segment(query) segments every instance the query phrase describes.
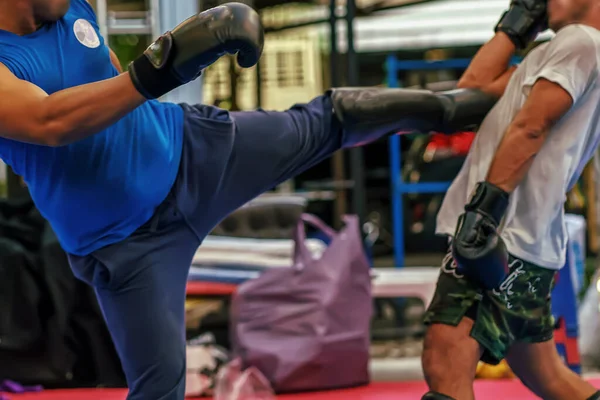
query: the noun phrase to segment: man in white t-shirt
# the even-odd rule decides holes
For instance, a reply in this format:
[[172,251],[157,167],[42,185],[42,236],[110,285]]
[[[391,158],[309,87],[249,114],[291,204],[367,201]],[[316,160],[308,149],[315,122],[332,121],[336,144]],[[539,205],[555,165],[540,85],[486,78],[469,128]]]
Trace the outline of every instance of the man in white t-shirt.
[[[435,296],[426,314],[428,326],[423,355],[423,367],[430,390],[422,399],[446,399],[469,400],[474,398],[472,384],[479,359],[495,365],[505,358],[513,370],[534,393],[545,399],[573,400],[600,399],[600,392],[567,368],[558,354],[553,338],[554,323],[551,312],[550,295],[555,274],[565,263],[567,239],[564,217],[565,194],[575,183],[600,142],[600,81],[598,77],[600,46],[600,0],[547,0],[547,18],[540,19],[540,9],[546,6],[546,0],[514,0],[498,25],[493,39],[482,47],[461,79],[459,88],[477,88],[501,97],[482,124],[462,169],[448,191],[437,219],[437,233],[451,237],[451,250],[443,263]],[[524,48],[545,22],[557,33],[552,40],[535,48],[516,69],[508,65],[517,48]]]

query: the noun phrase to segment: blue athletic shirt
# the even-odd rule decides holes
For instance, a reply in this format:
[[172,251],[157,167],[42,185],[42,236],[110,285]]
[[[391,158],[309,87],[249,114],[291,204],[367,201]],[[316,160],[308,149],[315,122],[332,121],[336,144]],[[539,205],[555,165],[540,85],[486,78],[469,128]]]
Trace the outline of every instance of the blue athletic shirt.
[[[148,101],[109,128],[77,143],[62,147],[49,147],[22,143],[0,138],[0,158],[13,168],[14,172],[23,177],[40,212],[51,224],[65,250],[75,255],[84,256],[104,246],[121,241],[150,219],[155,209],[167,196],[176,178],[182,150],[183,130],[183,109],[176,104]],[[19,78],[33,83],[50,94],[68,88],[114,77],[119,73],[111,63],[108,49],[100,35],[94,11],[85,0],[71,0],[70,10],[64,17],[55,23],[45,25],[31,35],[21,36],[0,30],[0,61]]]

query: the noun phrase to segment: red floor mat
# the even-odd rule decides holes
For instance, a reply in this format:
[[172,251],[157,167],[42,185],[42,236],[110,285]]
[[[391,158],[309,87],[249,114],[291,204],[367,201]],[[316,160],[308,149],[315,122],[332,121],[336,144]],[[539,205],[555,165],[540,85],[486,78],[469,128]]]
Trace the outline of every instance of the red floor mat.
[[[422,396],[426,387],[424,382],[398,382],[394,383],[374,383],[367,387],[345,390],[316,393],[279,396],[278,399],[285,400],[416,400]],[[125,400],[126,392],[122,390],[77,390],[45,391],[40,393],[19,395],[11,395],[10,398],[16,400]],[[533,400],[537,398],[529,393],[518,381],[476,381],[476,396],[478,400],[496,400],[500,399],[521,400]],[[595,386],[600,387],[600,378],[591,381]]]

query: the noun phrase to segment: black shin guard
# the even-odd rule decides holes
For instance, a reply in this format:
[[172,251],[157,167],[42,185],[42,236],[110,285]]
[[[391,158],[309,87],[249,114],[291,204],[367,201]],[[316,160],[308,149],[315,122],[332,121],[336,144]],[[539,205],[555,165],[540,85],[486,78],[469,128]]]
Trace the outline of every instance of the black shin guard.
[[593,395],[586,400],[600,400],[600,391],[597,392]]
[[342,123],[345,133],[342,145],[347,148],[374,141],[389,135],[401,132],[417,132],[428,133],[432,131],[452,133],[465,128],[479,125],[498,99],[477,90],[465,89],[434,93],[426,90],[418,90],[379,88],[338,88],[329,92],[337,119]]
[[447,396],[437,392],[435,392],[431,391],[427,393],[420,399],[423,400],[455,400],[454,398]]

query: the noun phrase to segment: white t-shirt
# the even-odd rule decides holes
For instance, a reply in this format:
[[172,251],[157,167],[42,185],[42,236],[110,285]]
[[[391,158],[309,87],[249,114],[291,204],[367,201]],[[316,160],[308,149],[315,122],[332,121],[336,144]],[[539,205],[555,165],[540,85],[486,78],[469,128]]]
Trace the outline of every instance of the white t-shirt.
[[454,235],[458,216],[463,213],[464,206],[477,182],[484,181],[498,146],[509,125],[522,107],[531,89],[538,79],[543,78],[558,84],[573,97],[573,107],[553,127],[524,179],[511,195],[508,209],[500,229],[508,250],[512,255],[539,266],[551,269],[559,269],[565,264],[567,240],[564,209],[567,191],[576,183],[583,169],[594,153],[600,139],[600,82],[598,78],[600,46],[600,31],[587,26],[576,24],[561,29],[552,40],[531,51],[514,73],[502,97],[484,120],[461,170],[449,189],[437,218],[437,234]]

